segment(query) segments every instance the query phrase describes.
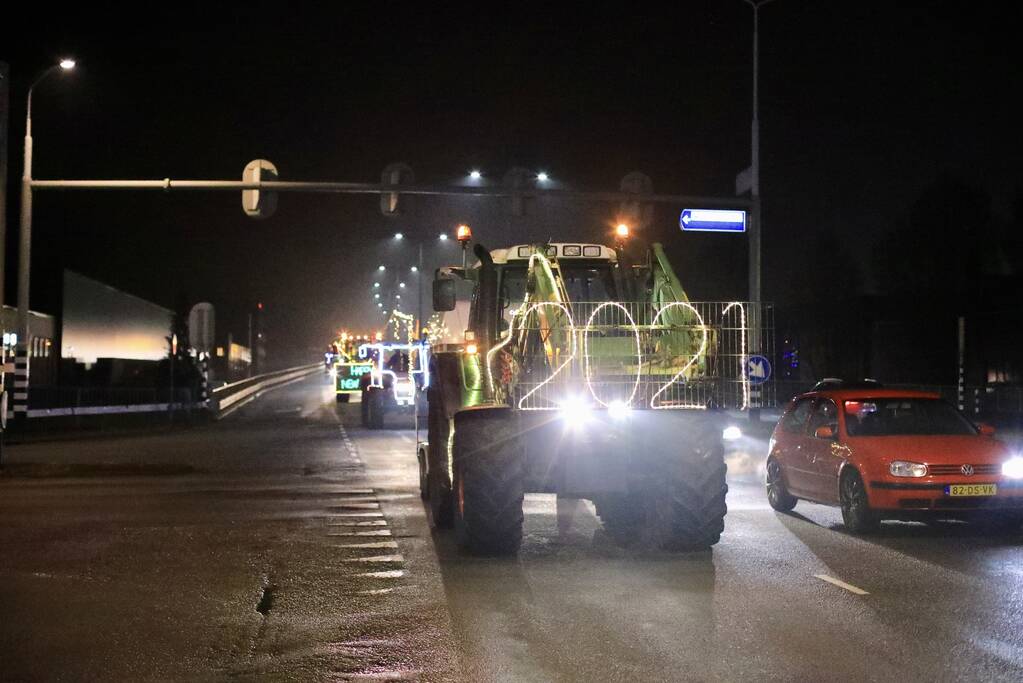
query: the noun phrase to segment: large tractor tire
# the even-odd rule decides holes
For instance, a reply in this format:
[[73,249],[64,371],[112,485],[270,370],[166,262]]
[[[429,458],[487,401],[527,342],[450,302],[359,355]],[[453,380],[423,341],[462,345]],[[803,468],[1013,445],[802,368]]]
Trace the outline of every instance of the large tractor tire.
[[706,550],[718,542],[723,531],[726,512],[726,470],[719,430],[712,427],[698,431],[688,443],[675,453],[647,454],[634,459],[631,470],[636,473],[630,481],[628,493],[604,496],[596,501],[597,512],[610,536],[622,546],[644,551],[689,551]]
[[448,450],[450,431],[450,422],[444,410],[441,390],[430,387],[427,394],[429,403],[428,426],[428,447],[426,451],[425,498],[427,502],[427,512],[431,526],[435,528],[450,528],[453,524],[453,498],[451,478],[449,474],[449,457]]
[[459,544],[470,553],[481,555],[510,555],[518,552],[522,539],[525,466],[523,450],[513,427],[514,415],[502,410],[493,415],[470,414],[457,421],[453,441],[454,491],[455,495],[454,524]]

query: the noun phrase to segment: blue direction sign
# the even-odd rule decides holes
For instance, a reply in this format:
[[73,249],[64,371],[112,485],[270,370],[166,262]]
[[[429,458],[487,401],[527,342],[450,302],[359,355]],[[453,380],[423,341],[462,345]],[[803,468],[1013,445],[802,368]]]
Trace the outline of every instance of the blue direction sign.
[[746,231],[746,212],[739,210],[693,209],[687,208],[682,211],[679,221],[679,225],[683,231],[700,231],[740,233]]
[[753,355],[747,358],[744,373],[749,382],[753,385],[757,385],[762,384],[770,378],[772,370],[770,362],[766,357],[759,355]]

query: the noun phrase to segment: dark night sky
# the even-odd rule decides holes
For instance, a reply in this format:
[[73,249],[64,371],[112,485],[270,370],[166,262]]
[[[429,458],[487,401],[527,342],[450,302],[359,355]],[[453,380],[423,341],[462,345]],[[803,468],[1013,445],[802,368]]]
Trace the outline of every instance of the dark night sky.
[[[422,182],[453,182],[475,165],[497,179],[512,165],[545,170],[568,186],[612,190],[627,171],[645,170],[660,192],[731,195],[735,173],[749,164],[751,11],[741,0],[678,2],[673,9],[621,3],[608,10],[553,5],[356,3],[248,3],[229,9],[180,2],[154,12],[151,4],[40,6],[0,27],[0,58],[10,63],[13,76],[9,178],[19,178],[25,89],[35,73],[66,53],[81,61],[74,75],[53,78],[37,90],[34,106],[36,178],[237,178],[246,162],[259,156],[273,160],[285,179],[376,181],[387,162],[407,161]],[[948,173],[991,194],[995,212],[1007,220],[1010,200],[1021,183],[1018,89],[1020,10],[993,3],[841,3],[777,0],[761,14],[761,99],[766,297],[780,301],[799,293],[797,273],[825,235],[860,264],[869,290],[874,245],[928,184]],[[235,194],[38,194],[36,204],[33,307],[52,312],[63,266],[170,307],[179,293],[215,302],[223,324],[243,336],[245,311],[258,300],[266,301],[268,334],[289,355],[320,347],[337,326],[369,320],[367,289],[377,262],[398,263],[384,240],[397,229],[429,239],[464,215],[489,246],[523,234],[499,209],[419,203],[412,217],[385,221],[372,198],[284,195],[274,218],[260,223],[244,218]],[[676,207],[666,207],[644,237],[667,241],[692,297],[744,297],[745,239],[679,234]],[[601,240],[606,207],[571,216],[535,207],[540,232]],[[15,245],[17,185],[9,186],[9,254]],[[14,302],[14,258],[8,260],[8,302]]]

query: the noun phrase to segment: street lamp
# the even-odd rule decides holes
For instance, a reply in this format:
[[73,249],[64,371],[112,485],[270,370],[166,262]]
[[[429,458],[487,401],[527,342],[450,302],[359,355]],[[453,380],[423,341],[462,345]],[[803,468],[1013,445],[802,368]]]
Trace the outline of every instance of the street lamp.
[[547,182],[549,179],[548,173],[542,171],[537,174],[536,179],[540,182]]
[[[21,363],[16,363],[16,373],[15,410],[26,407],[29,375],[28,360],[28,350],[31,343],[29,327],[29,297],[32,219],[32,175],[33,141],[31,128],[32,122],[31,114],[33,89],[49,76],[58,71],[69,71],[75,68],[76,62],[72,59],[66,58],[51,66],[38,76],[28,90],[27,99],[22,186],[20,214],[20,230],[18,276],[19,281],[17,298],[18,308],[17,324],[19,341],[16,352],[16,359],[20,357]],[[24,396],[19,401],[19,395]]]
[[473,180],[477,180],[481,179],[481,175],[482,175],[480,171],[475,169],[470,172],[469,177]]
[[394,239],[399,241],[403,239],[404,235],[400,232],[396,232],[394,236]]
[[448,237],[446,233],[441,233],[439,236],[439,240],[442,241],[447,241]]

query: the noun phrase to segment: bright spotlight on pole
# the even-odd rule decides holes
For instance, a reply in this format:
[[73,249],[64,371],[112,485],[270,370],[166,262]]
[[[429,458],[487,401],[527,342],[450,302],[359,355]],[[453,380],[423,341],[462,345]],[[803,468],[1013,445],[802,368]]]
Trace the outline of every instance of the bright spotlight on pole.
[[416,273],[418,272],[418,270],[417,266],[412,265],[410,269],[411,272]]
[[384,265],[380,265],[379,267],[378,265],[378,271],[384,272],[386,269]]
[[442,232],[439,236],[439,240],[442,241],[446,241],[449,239],[448,238],[447,234],[443,233]]
[[66,71],[74,69],[76,65],[76,61],[74,59],[66,58],[59,61],[59,66]]
[[472,170],[469,175],[471,179],[475,180],[479,180],[480,179],[482,174],[479,170]]
[[549,175],[545,172],[542,171],[537,174],[536,179],[541,182],[547,182],[549,179]]
[[403,239],[404,235],[400,232],[398,232],[394,234],[394,239],[399,241]]

